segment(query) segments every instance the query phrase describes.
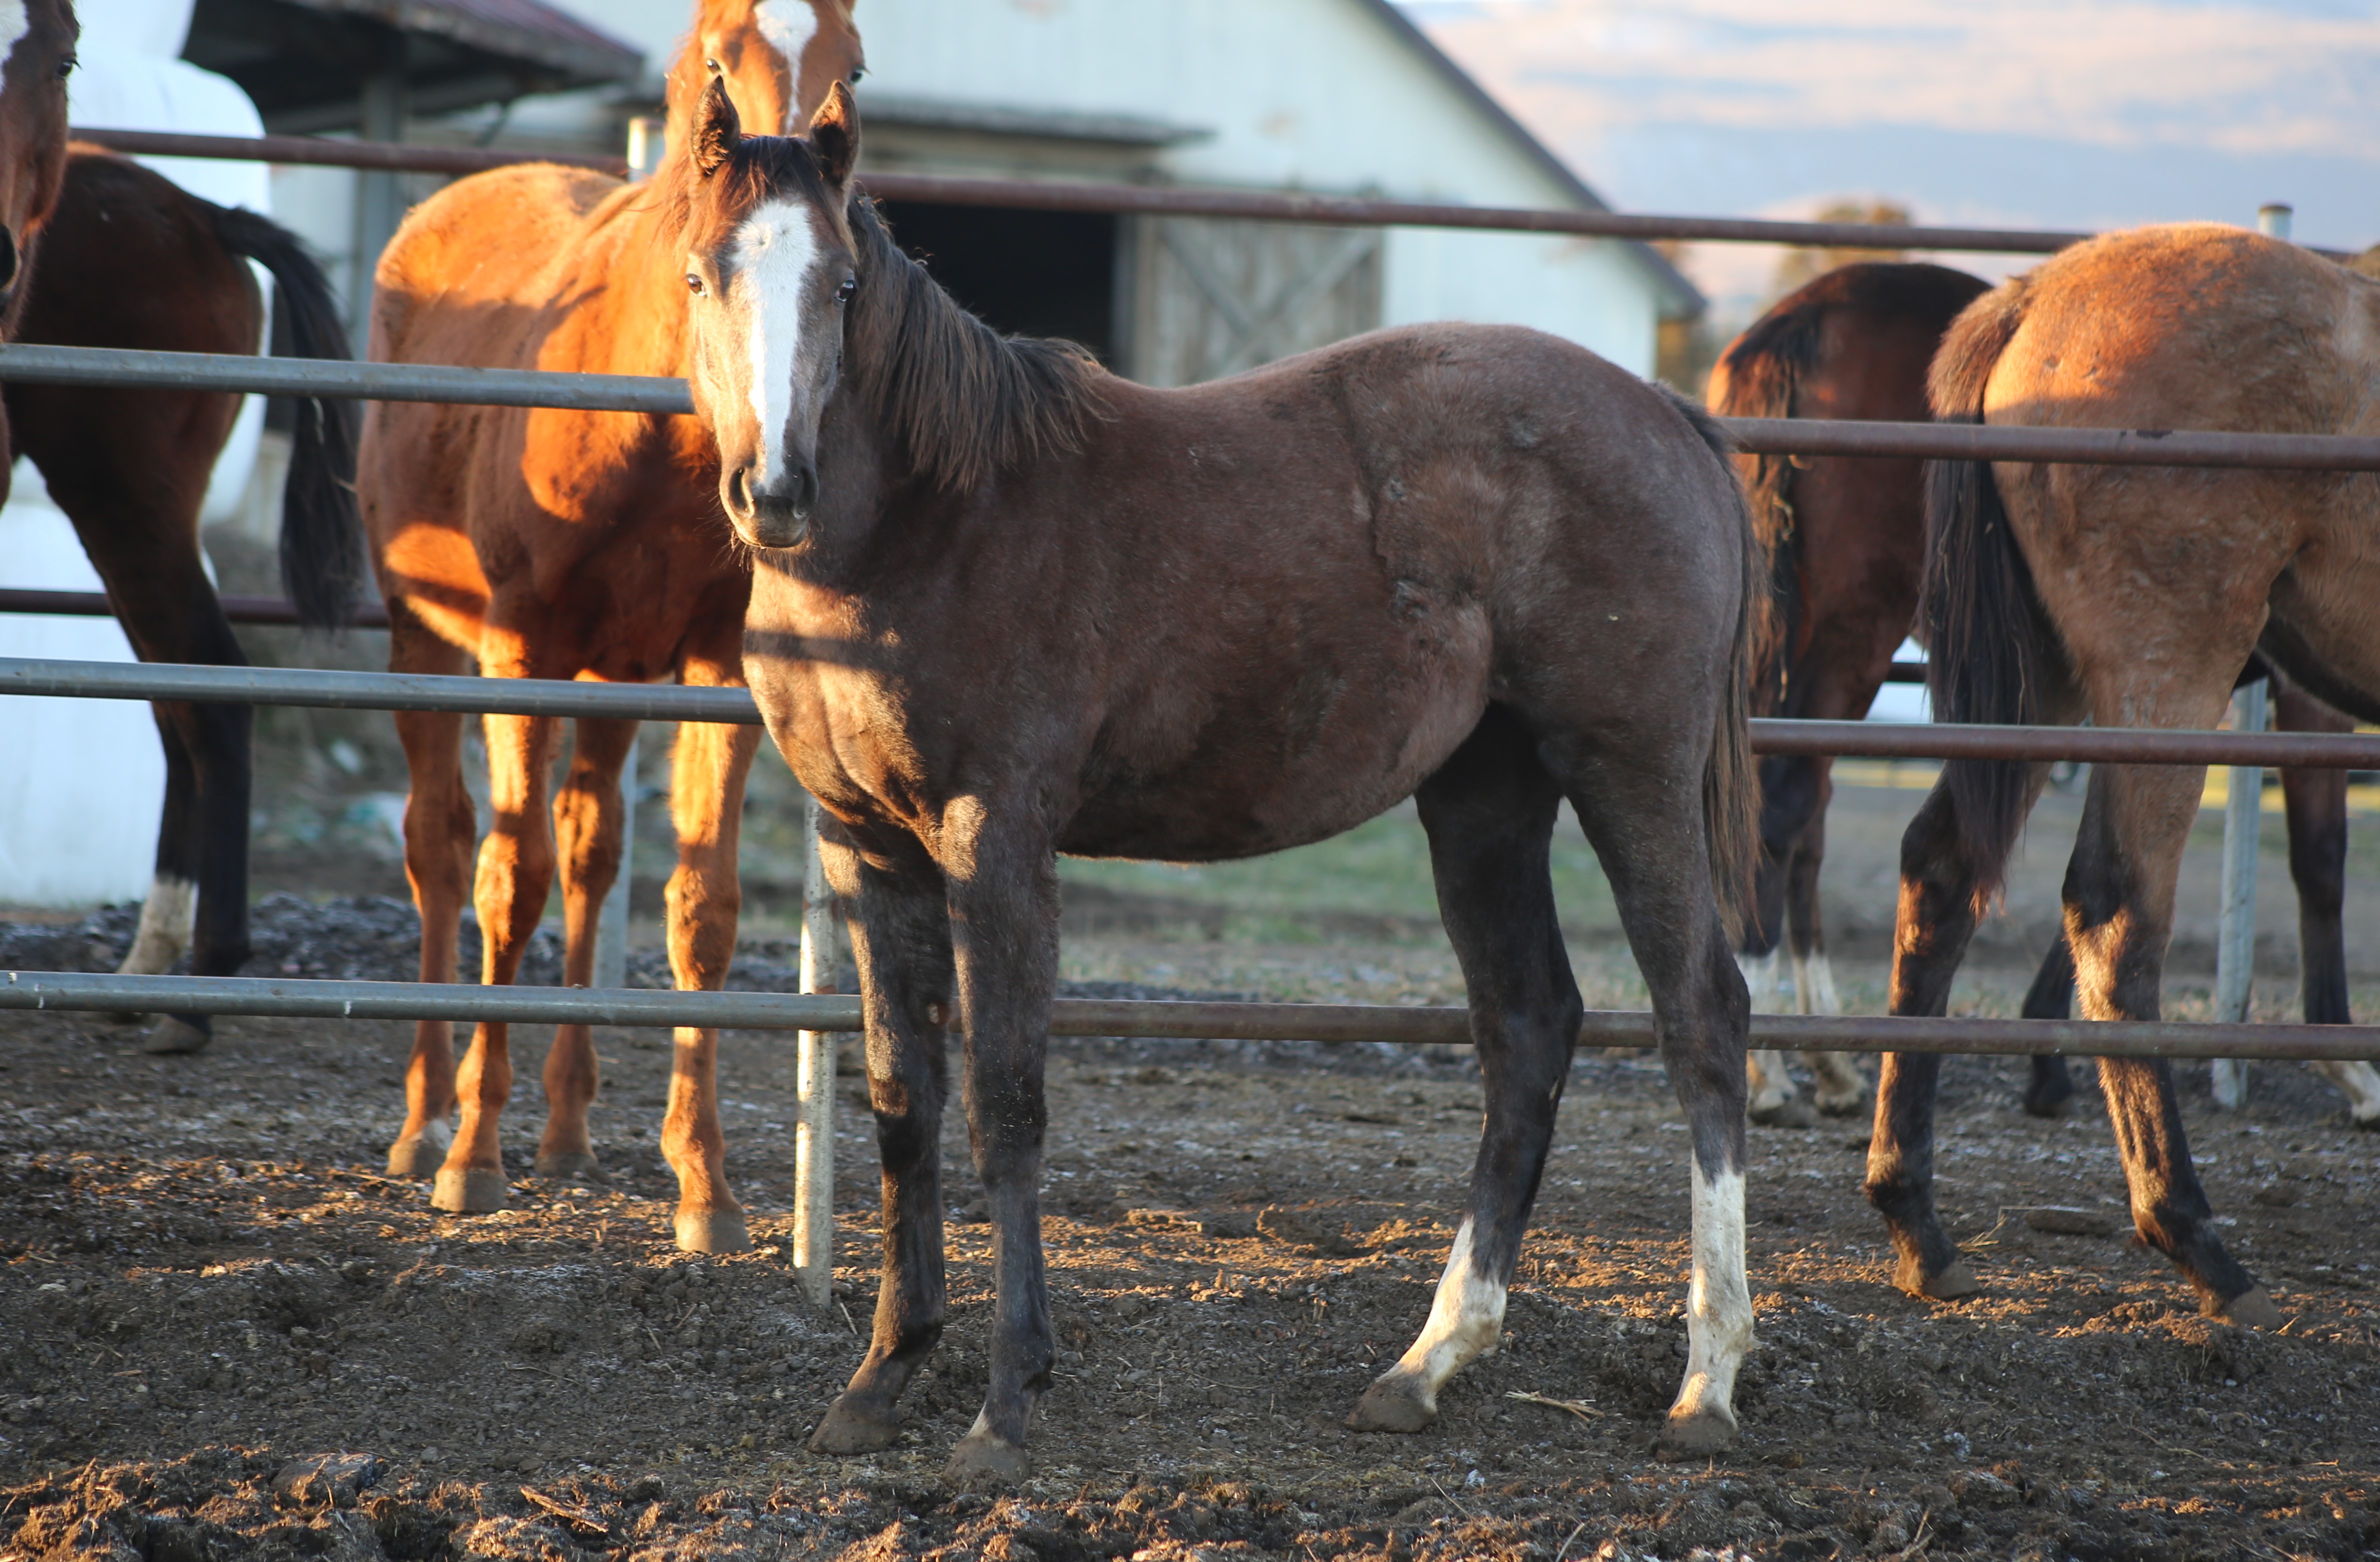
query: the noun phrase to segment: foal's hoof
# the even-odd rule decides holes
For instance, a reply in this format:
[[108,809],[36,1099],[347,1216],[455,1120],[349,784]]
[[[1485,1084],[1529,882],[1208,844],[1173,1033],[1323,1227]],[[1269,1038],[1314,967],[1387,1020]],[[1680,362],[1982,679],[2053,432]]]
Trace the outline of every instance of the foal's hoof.
[[178,1016],[166,1016],[161,1020],[143,1043],[144,1053],[162,1056],[190,1055],[203,1050],[212,1040],[211,1032]]
[[1385,1433],[1414,1433],[1426,1429],[1437,1417],[1436,1408],[1424,1398],[1418,1386],[1393,1374],[1377,1380],[1368,1387],[1344,1423],[1355,1431]]
[[1033,1463],[1027,1450],[980,1427],[970,1432],[956,1447],[944,1471],[944,1480],[955,1487],[1014,1484],[1030,1477]]
[[833,1402],[808,1445],[810,1452],[817,1454],[849,1455],[877,1451],[894,1446],[901,1427],[897,1413],[889,1404],[856,1399],[847,1392]]
[[1722,1408],[1709,1407],[1687,1413],[1669,1416],[1653,1447],[1657,1460],[1676,1461],[1707,1458],[1732,1448],[1738,1439],[1739,1428],[1731,1414]]
[[540,1153],[532,1168],[537,1177],[559,1181],[602,1181],[603,1177],[598,1159],[592,1153],[585,1151]]
[[1965,1260],[1954,1260],[1935,1275],[1925,1276],[1914,1258],[1903,1258],[1897,1266],[1894,1280],[1895,1285],[1908,1294],[1943,1302],[1961,1300],[1978,1293],[1983,1288]]
[[2267,1330],[2279,1328],[2284,1321],[2281,1313],[2264,1287],[2254,1286],[2226,1302],[2207,1306],[2204,1310],[2207,1315],[2238,1326]]
[[682,1252],[714,1253],[746,1251],[751,1246],[745,1214],[739,1207],[723,1210],[678,1212],[674,1217],[675,1243]]
[[442,1168],[435,1174],[431,1197],[432,1208],[452,1213],[492,1213],[506,1209],[508,1186],[502,1171],[478,1168]]
[[386,1176],[397,1179],[425,1180],[434,1178],[444,1163],[452,1137],[452,1130],[443,1119],[432,1119],[416,1134],[403,1137],[393,1143],[388,1152]]
[[1755,1125],[1794,1129],[1807,1129],[1815,1126],[1816,1114],[1807,1099],[1798,1094],[1771,1101],[1754,1103],[1747,1110],[1748,1120]]

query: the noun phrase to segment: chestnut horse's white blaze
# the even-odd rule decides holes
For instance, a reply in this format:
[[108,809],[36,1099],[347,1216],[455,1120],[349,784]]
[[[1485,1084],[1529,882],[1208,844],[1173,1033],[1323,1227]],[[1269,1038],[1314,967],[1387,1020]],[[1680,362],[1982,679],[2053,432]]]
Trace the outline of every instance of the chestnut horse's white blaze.
[[1712,1417],[1732,1429],[1736,1424],[1730,1403],[1735,1377],[1754,1340],[1754,1316],[1745,1269],[1744,1181],[1739,1170],[1706,1173],[1697,1158],[1692,1181],[1693,1271],[1688,1309],[1689,1357],[1685,1375],[1670,1414],[1673,1423]]
[[1508,1290],[1490,1275],[1479,1274],[1475,1252],[1473,1218],[1465,1217],[1459,1229],[1429,1315],[1415,1340],[1384,1378],[1400,1379],[1419,1403],[1434,1413],[1438,1391],[1463,1367],[1497,1349]]
[[735,270],[728,302],[740,314],[747,339],[752,381],[747,392],[758,426],[759,469],[753,488],[759,492],[773,492],[785,474],[787,451],[795,442],[793,426],[796,415],[817,411],[800,406],[803,380],[797,376],[804,343],[804,309],[821,254],[808,204],[772,200],[757,210],[739,228],[734,248]]
[[[818,31],[818,16],[809,0],[760,0],[754,12],[754,21],[764,41],[786,61],[797,79],[806,48]],[[797,91],[788,94],[783,134],[793,135],[799,130],[805,120]]]
[[[0,0],[0,66],[4,64],[30,29],[30,17],[26,0]],[[0,91],[5,91],[5,76],[0,74]]]

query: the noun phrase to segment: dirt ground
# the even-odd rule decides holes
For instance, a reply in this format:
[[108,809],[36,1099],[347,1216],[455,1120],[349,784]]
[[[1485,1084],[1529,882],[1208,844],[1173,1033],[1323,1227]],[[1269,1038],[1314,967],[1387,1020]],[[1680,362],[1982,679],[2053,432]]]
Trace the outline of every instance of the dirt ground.
[[[2201,1321],[2162,1258],[2127,1244],[2114,1154],[2095,1096],[2069,1121],[2034,1122],[2014,1110],[2015,1064],[1959,1062],[1948,1072],[1940,1196],[1987,1290],[1953,1307],[1893,1291],[1880,1228],[1859,1198],[1861,1127],[1754,1132],[1749,1241],[1761,1339],[1740,1388],[1741,1448],[1708,1465],[1658,1465],[1648,1452],[1684,1354],[1686,1134],[1656,1061],[1593,1053],[1578,1062],[1500,1351],[1456,1381],[1432,1430],[1409,1437],[1353,1435],[1339,1420],[1424,1319],[1477,1132],[1478,1086],[1463,1054],[1075,1041],[1054,1045],[1045,1226],[1063,1365],[1037,1428],[1038,1477],[1009,1495],[946,1491],[938,1473],[981,1394],[990,1253],[956,1123],[947,1142],[953,1323],[898,1449],[868,1460],[811,1458],[804,1439],[859,1357],[874,1282],[873,1151],[848,1081],[839,1149],[837,1307],[811,1314],[787,1269],[795,1083],[785,1037],[731,1033],[722,1056],[732,1169],[762,1245],[750,1254],[691,1263],[668,1245],[673,1185],[654,1145],[669,1045],[662,1035],[605,1031],[597,1136],[609,1181],[552,1185],[528,1177],[539,1110],[532,1037],[511,1123],[516,1207],[490,1218],[436,1215],[419,1187],[377,1174],[397,1112],[407,1026],[227,1020],[201,1058],[149,1059],[134,1027],[87,1015],[0,1016],[0,1557],[2352,1557],[2380,1543],[2373,1138],[2347,1129],[2335,1095],[2301,1069],[2263,1069],[2245,1114],[2213,1115],[2199,1069],[2185,1072],[2190,1129],[2229,1242],[2271,1287],[2289,1324],[2261,1337]],[[1196,912],[1084,890],[1070,921],[1068,975],[1123,987],[1417,1002],[1460,996],[1444,945],[1383,926],[1282,945],[1206,936]],[[260,913],[260,971],[400,976],[411,956],[405,907],[282,900]],[[9,963],[105,964],[129,917],[0,928]],[[1583,938],[1575,958],[1591,1003],[1628,1002],[1634,974],[1606,938]],[[2011,1005],[2024,973],[1985,964],[1969,1002]],[[757,942],[739,981],[781,984],[784,947]],[[1843,972],[1855,1006],[1875,1006],[1883,969],[1853,958]]]

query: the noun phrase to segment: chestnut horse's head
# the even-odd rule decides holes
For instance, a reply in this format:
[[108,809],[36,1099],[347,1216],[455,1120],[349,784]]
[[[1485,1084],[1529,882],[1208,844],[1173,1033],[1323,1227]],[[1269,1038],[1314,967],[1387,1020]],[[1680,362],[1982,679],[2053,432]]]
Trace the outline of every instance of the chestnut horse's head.
[[0,310],[13,298],[29,241],[55,202],[64,174],[68,126],[67,79],[73,67],[79,29],[69,0],[0,0]]
[[736,108],[722,80],[707,88],[692,131],[689,164],[676,177],[692,330],[691,384],[696,409],[718,444],[721,501],[738,536],[756,548],[786,548],[803,541],[818,492],[816,459],[820,418],[837,382],[843,361],[845,309],[857,285],[846,203],[859,140],[856,115],[848,89],[833,82],[803,139],[743,135]]
[[673,144],[684,145],[711,80],[722,79],[744,121],[761,134],[795,136],[837,82],[855,83],[863,72],[864,56],[849,0],[700,0],[694,26],[671,67],[667,93]]

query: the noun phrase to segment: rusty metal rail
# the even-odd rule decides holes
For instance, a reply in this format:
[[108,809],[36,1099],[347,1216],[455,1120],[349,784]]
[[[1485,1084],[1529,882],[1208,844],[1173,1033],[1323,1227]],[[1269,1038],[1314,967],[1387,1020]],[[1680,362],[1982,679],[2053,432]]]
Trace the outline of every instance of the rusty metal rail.
[[[866,188],[884,200],[1022,210],[1228,218],[1325,225],[1405,226],[1550,234],[1648,241],[1666,239],[1876,248],[2048,254],[2095,236],[2088,232],[1900,224],[1873,224],[1626,213],[1594,211],[1497,208],[1257,191],[1062,180],[1019,181],[883,173],[866,176]],[[75,137],[121,152],[463,176],[528,163],[553,163],[625,176],[630,170],[623,158],[578,153],[334,140],[298,137],[237,138],[77,127]]]
[[[170,1012],[265,1017],[395,1021],[446,1019],[469,1022],[847,1032],[862,1029],[860,999],[851,996],[510,987],[277,978],[155,976],[17,971],[0,977],[0,1010]],[[1878,1017],[1754,1015],[1750,1037],[1756,1046],[1784,1049],[1971,1054],[2350,1060],[2380,1056],[2380,1027]],[[1469,1020],[1464,1009],[1287,1003],[1061,999],[1052,1005],[1053,1035],[1407,1045],[1470,1045]],[[1654,1045],[1653,1016],[1645,1011],[1595,1011],[1584,1017],[1581,1045],[1632,1047]]]
[[[105,593],[0,587],[0,613],[113,617],[115,609]],[[286,599],[224,593],[217,598],[227,620],[235,624],[294,626],[300,623],[296,604]],[[355,628],[386,628],[389,621],[384,606],[375,602],[358,605],[350,622]]]

